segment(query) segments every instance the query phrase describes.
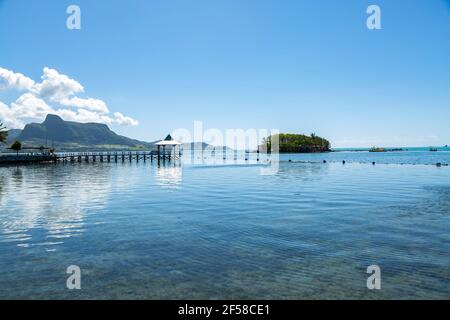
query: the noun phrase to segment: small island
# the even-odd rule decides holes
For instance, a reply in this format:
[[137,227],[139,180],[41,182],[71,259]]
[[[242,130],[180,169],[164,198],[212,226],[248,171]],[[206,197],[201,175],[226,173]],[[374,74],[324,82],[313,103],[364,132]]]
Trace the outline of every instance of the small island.
[[279,140],[279,153],[310,153],[331,152],[331,145],[329,141],[313,133],[309,136],[301,134],[291,134],[281,133],[283,134],[273,135],[268,137],[264,139],[262,143],[259,147],[259,151],[264,152],[270,151],[272,147],[272,141]]

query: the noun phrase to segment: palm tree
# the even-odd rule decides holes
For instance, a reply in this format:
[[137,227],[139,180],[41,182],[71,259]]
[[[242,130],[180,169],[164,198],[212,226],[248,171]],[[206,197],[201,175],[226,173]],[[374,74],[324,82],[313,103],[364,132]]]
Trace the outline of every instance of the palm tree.
[[5,128],[3,124],[0,120],[0,143],[5,143],[7,139],[8,135],[8,131],[4,130],[6,129],[6,126]]

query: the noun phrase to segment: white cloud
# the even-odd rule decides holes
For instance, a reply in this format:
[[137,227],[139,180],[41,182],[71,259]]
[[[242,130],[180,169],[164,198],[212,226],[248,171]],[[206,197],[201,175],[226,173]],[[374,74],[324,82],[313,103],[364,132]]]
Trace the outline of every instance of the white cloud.
[[56,70],[46,67],[43,70],[42,82],[37,84],[33,87],[33,91],[34,91],[44,99],[54,102],[59,103],[64,100],[73,95],[77,93],[84,93],[84,87],[80,83],[73,79],[72,79],[65,75],[61,74]]
[[113,120],[111,117],[94,112],[83,109],[80,109],[76,111],[65,109],[58,109],[53,113],[58,115],[67,121],[73,121],[85,123],[89,123],[93,122],[95,123],[112,124]]
[[84,92],[84,87],[77,81],[63,74],[60,74],[57,70],[46,67],[43,69],[42,82],[36,83],[31,79],[19,73],[0,68],[0,88],[22,90],[28,91],[23,94],[14,102],[9,107],[0,101],[0,117],[8,128],[23,128],[24,122],[33,121],[41,121],[45,118],[47,114],[56,114],[69,121],[84,122],[82,123],[92,122],[108,124],[116,123],[123,126],[134,126],[138,125],[138,121],[119,112],[114,112],[114,118],[108,116],[109,110],[106,103],[102,100],[88,97],[82,98],[76,95]]
[[0,119],[7,128],[22,128],[24,125],[24,123],[16,118],[10,108],[5,104],[0,101]]
[[98,112],[104,114],[108,114],[109,112],[108,107],[107,109],[106,103],[101,100],[97,99],[90,98],[84,99],[77,97],[73,97],[71,98],[67,98],[60,101],[60,104],[64,106],[81,108],[89,110]]
[[54,112],[54,110],[43,100],[37,97],[31,93],[26,93],[21,96],[14,102],[11,105],[10,109],[13,115],[17,118],[24,118],[37,119],[41,120],[45,118],[47,114]]
[[115,112],[114,115],[116,119],[115,119],[118,124],[126,126],[136,126],[140,123],[138,121],[130,117],[125,116],[119,112]]
[[0,67],[0,90],[5,89],[28,90],[30,90],[35,84],[33,80],[27,77],[20,73],[16,73],[12,71]]

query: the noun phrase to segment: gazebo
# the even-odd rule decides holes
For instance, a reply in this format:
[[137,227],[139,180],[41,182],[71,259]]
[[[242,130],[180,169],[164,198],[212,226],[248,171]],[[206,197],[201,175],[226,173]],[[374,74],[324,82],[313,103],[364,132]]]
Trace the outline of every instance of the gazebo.
[[[164,139],[156,143],[158,150],[158,161],[161,157],[164,161],[166,158],[166,146],[172,147],[173,153],[174,153],[173,158],[176,159],[176,154],[177,156],[176,149],[177,145],[178,147],[178,153],[180,157],[181,155],[181,143],[173,139],[170,134]],[[161,155],[161,146],[163,147],[162,157]],[[169,161],[171,157],[169,153],[168,158]]]

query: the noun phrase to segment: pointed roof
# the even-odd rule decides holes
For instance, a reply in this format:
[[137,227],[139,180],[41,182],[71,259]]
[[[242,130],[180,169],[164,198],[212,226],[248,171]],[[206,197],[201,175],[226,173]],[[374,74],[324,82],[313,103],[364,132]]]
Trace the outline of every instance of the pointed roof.
[[181,143],[173,139],[169,133],[165,139],[160,141],[155,144],[158,145],[172,145],[170,146],[180,145]]

